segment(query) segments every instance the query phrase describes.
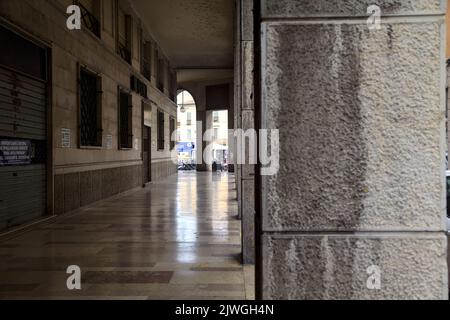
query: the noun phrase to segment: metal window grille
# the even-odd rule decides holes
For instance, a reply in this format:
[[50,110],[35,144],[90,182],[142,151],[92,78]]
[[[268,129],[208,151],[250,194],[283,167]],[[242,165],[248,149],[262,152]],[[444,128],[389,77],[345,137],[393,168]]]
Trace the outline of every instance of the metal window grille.
[[124,92],[120,92],[120,107],[119,114],[120,120],[119,118],[120,140],[120,147],[125,149],[129,149],[133,146],[132,142],[133,138],[132,129],[132,111],[131,96]]
[[165,68],[165,63],[164,59],[160,59],[158,60],[157,79],[157,87],[160,91],[164,91],[164,80],[165,74],[164,76]]
[[121,57],[127,62],[131,64],[131,47],[130,43],[131,39],[131,17],[123,12],[120,8],[119,11],[119,15],[118,24],[119,28],[118,33],[118,52]]
[[126,62],[131,63],[131,53],[127,46],[121,43],[119,43],[119,53],[120,55]]
[[164,117],[164,113],[160,111],[158,111],[157,122],[158,122],[157,133],[157,138],[158,150],[163,150],[165,149],[165,145],[164,132],[165,131],[164,124],[165,124]]
[[143,75],[147,80],[151,80],[151,42],[147,41],[143,43],[142,58],[142,67],[141,65],[142,70],[141,71]]
[[99,139],[99,133],[101,133],[101,129],[98,125],[99,121],[98,116],[99,116],[98,93],[99,95],[98,86],[98,77],[84,69],[80,69],[80,142],[82,146],[101,146],[101,139]]
[[176,143],[177,142],[173,140],[173,134],[176,129],[175,128],[175,120],[174,118],[170,118],[170,132],[171,136],[170,143],[170,148],[172,151],[175,147]]
[[100,38],[100,23],[99,21],[92,12],[83,5],[80,0],[74,0],[74,4],[79,6],[80,7],[82,23],[88,29],[95,35],[99,38]]

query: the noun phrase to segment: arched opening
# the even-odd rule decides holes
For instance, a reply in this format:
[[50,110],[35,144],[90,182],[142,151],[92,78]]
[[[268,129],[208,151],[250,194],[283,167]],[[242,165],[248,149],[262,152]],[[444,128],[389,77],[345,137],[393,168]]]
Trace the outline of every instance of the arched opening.
[[182,89],[177,91],[177,144],[178,166],[178,170],[185,170],[190,171],[196,169],[196,157],[197,143],[196,139],[197,135],[196,120],[196,104],[194,98],[187,90]]

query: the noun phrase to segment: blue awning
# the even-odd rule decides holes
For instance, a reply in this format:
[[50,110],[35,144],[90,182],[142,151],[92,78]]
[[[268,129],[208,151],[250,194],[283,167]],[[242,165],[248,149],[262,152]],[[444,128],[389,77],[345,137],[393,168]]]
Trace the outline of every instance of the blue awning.
[[177,145],[177,150],[179,153],[182,152],[190,152],[195,150],[195,144],[191,142],[178,142]]

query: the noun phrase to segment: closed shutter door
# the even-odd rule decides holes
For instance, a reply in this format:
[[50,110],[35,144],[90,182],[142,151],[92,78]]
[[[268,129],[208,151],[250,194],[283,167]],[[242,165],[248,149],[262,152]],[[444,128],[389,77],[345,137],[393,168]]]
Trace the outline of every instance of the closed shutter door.
[[46,140],[47,136],[46,108],[47,102],[47,93],[46,83],[0,66],[0,230],[11,228],[36,219],[45,215],[47,206]]

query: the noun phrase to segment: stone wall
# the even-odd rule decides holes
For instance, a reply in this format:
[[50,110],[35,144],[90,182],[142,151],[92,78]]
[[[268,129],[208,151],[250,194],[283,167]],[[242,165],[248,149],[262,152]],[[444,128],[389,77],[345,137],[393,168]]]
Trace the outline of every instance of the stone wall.
[[[264,0],[262,4],[261,111],[261,128],[280,129],[280,170],[276,175],[262,177],[260,214],[262,223],[259,234],[262,244],[258,261],[261,272],[257,287],[259,297],[270,299],[448,299],[448,287],[446,250],[444,156],[446,147],[445,126],[445,1],[425,0],[343,1]],[[364,17],[370,4],[379,4],[382,14],[381,29],[370,30]],[[373,277],[380,279],[380,286],[371,285]]]
[[[447,82],[446,88],[447,96],[447,101],[446,99],[447,107],[446,111],[447,115],[447,128],[446,126],[447,134],[447,151],[450,150],[450,120],[449,116],[450,98],[450,60],[447,60],[447,69],[446,67],[447,73],[447,78],[446,76]],[[447,163],[447,171],[449,167],[449,166]],[[448,32],[449,33],[450,35],[450,32]]]
[[88,171],[55,175],[55,214],[60,214],[72,211],[84,206],[89,205],[97,201],[108,198],[131,189],[142,186],[142,165],[130,166]]
[[175,164],[170,160],[166,161],[152,162],[152,166],[151,170],[152,174],[152,181],[156,181],[169,176],[177,173],[177,165]]

